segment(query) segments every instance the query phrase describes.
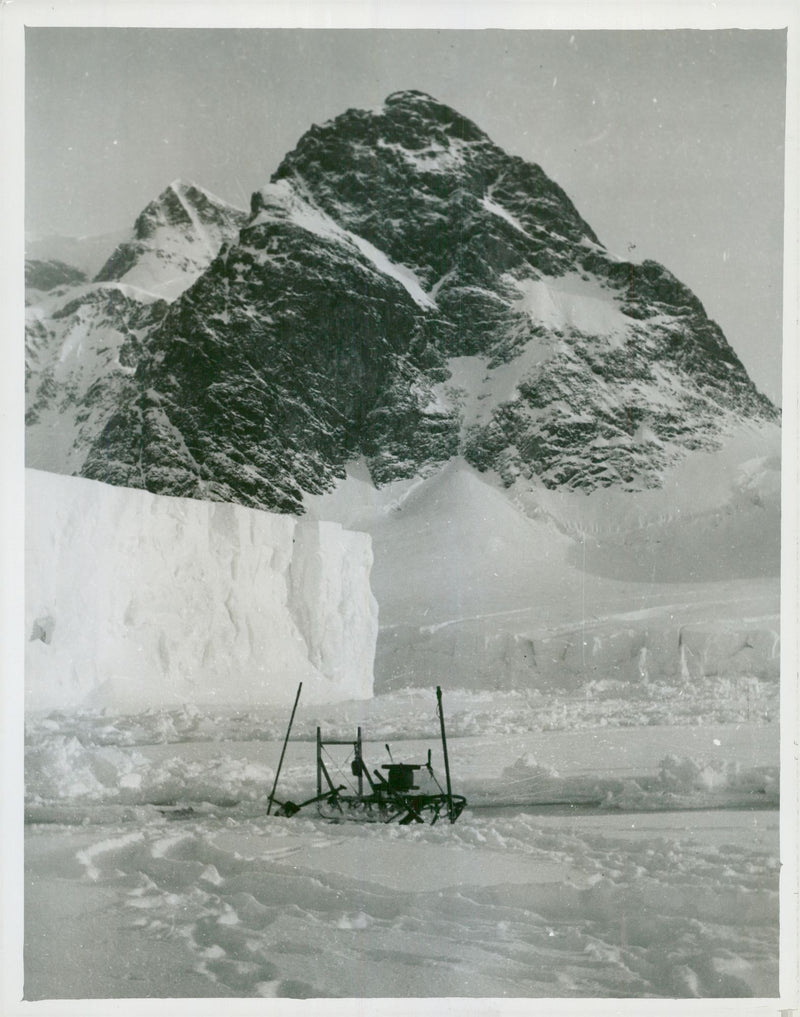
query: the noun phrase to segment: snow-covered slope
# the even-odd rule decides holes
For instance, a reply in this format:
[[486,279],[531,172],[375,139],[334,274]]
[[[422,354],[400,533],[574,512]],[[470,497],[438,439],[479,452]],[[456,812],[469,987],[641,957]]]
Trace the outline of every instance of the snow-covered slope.
[[182,702],[231,705],[282,702],[292,696],[300,679],[309,702],[370,697],[378,610],[368,582],[372,558],[369,538],[331,523],[303,522],[235,506],[170,498],[29,470],[27,477],[26,526],[26,657],[27,705],[33,709],[96,705],[132,711]]
[[185,290],[206,269],[225,242],[233,240],[248,216],[245,212],[232,206],[196,185],[179,179],[172,182],[159,197],[149,204],[138,217],[129,237],[122,241],[97,274],[96,281],[117,280],[149,291],[171,301]]
[[88,452],[130,384],[149,332],[165,314],[166,304],[149,293],[125,284],[110,282],[56,288],[26,308],[26,463],[29,467],[67,474],[80,472]]
[[[601,815],[542,815],[508,810],[468,811],[455,826],[324,824],[312,815],[283,819],[264,816],[264,788],[269,786],[280,745],[215,746],[203,757],[172,745],[151,764],[147,748],[86,750],[77,739],[53,742],[31,749],[29,765],[34,774],[56,770],[61,751],[63,789],[80,788],[67,807],[33,806],[32,813],[53,818],[27,828],[26,859],[28,869],[25,986],[27,1000],[117,998],[148,993],[155,997],[222,997],[219,1007],[197,1004],[208,1012],[231,1012],[231,997],[274,999],[254,1009],[282,1014],[333,1009],[318,1000],[334,996],[358,1000],[348,1008],[363,1013],[452,1013],[453,1003],[418,1005],[416,997],[461,997],[460,1013],[486,1013],[488,998],[513,1000],[511,1012],[575,1012],[616,1012],[676,1012],[689,996],[685,1012],[761,1015],[778,992],[779,888],[778,813],[770,810],[635,815],[607,810]],[[466,744],[462,758],[478,761],[484,774],[507,766],[505,785],[531,770],[505,740],[489,746]],[[594,740],[583,737],[567,746],[567,767],[595,774],[599,756]],[[192,802],[180,822],[169,822],[157,808],[86,803],[106,799]],[[208,807],[223,788],[251,808]],[[310,769],[290,749],[288,773]],[[628,743],[622,731],[614,756],[624,758]],[[314,793],[309,777],[288,786]],[[566,997],[561,1008],[540,998]],[[69,927],[70,935],[53,936],[52,928]]]
[[[485,1012],[485,997],[531,998],[517,1013],[555,1012],[532,997],[583,997],[594,1014],[598,997],[630,998],[612,1012],[647,1012],[651,999],[698,997],[717,997],[713,1013],[763,1014],[767,1001],[741,1011],[730,997],[773,996],[778,987],[779,888],[792,861],[779,852],[777,725],[744,721],[677,727],[632,726],[575,726],[573,714],[536,715],[537,696],[483,694],[445,697],[452,784],[470,803],[455,825],[324,823],[311,807],[290,819],[265,814],[265,803],[281,753],[287,708],[228,712],[196,710],[148,711],[133,718],[85,713],[34,718],[26,729],[26,998],[117,998],[147,991],[154,997],[272,997],[269,1012],[293,1012],[273,997],[399,997],[395,1012],[407,1012],[411,996],[483,997],[483,1004],[463,1003],[461,1012]],[[278,783],[277,797],[298,802],[314,796],[313,738],[317,723],[329,737],[347,739],[362,725],[365,757],[373,765],[387,758],[383,743],[390,739],[394,759],[421,761],[432,747],[434,770],[442,772],[438,718],[429,691],[307,709],[301,700]],[[344,745],[330,750],[331,775],[344,783],[352,779]],[[53,925],[68,924],[71,936],[52,936]],[[573,809],[535,805],[571,800]],[[364,1013],[386,1012],[361,1002]],[[448,1003],[425,1014],[452,1011]],[[787,920],[786,895],[779,913]]]
[[376,688],[441,682],[446,687],[560,689],[576,692],[597,680],[645,690],[649,681],[689,683],[701,677],[747,675],[777,679],[779,663],[779,433],[774,424],[737,433],[719,455],[697,451],[665,476],[664,488],[643,492],[553,492],[544,487],[506,492],[463,462],[455,461],[437,475],[375,489],[365,471],[354,469],[332,494],[306,501],[310,516],[333,519],[372,533],[375,553],[373,584],[382,612],[376,664]]

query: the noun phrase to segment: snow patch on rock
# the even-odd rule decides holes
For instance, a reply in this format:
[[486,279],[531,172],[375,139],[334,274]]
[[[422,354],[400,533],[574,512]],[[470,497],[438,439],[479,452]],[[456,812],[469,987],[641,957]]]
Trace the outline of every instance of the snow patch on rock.
[[542,337],[536,336],[525,344],[513,361],[491,365],[490,357],[474,355],[449,358],[446,365],[451,375],[447,381],[433,386],[433,394],[445,408],[455,403],[460,409],[463,430],[488,423],[502,404],[511,402],[519,397],[519,385],[540,365],[553,355],[558,342],[547,336]]
[[525,229],[516,217],[515,217],[506,209],[500,205],[486,194],[481,200],[482,206],[492,214],[497,216],[503,219],[515,228],[517,231],[530,238],[530,234]]
[[596,282],[574,272],[558,278],[513,279],[509,276],[503,277],[516,287],[520,294],[516,304],[517,309],[527,313],[535,323],[555,329],[569,327],[588,335],[601,335],[622,345],[631,323],[621,310],[609,297],[609,293]]

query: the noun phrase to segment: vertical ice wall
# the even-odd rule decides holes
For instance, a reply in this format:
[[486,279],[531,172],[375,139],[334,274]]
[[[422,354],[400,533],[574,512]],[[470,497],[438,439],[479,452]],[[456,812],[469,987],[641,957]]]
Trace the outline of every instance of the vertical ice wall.
[[132,710],[177,703],[232,705],[284,702],[293,696],[298,680],[304,681],[304,698],[320,701],[369,697],[372,693],[374,651],[377,637],[377,605],[368,584],[372,558],[370,538],[332,523],[312,523],[232,505],[153,495],[146,492],[29,470],[26,497],[26,705],[32,709],[93,705]]
[[[372,540],[366,534],[344,530],[338,522],[298,522],[295,531],[295,545],[290,567],[289,588],[289,603],[294,618],[307,643],[311,664],[323,672],[335,685],[349,686],[348,673],[372,676],[377,642],[377,602],[365,577],[370,575],[372,564]],[[370,683],[368,695],[373,691]]]

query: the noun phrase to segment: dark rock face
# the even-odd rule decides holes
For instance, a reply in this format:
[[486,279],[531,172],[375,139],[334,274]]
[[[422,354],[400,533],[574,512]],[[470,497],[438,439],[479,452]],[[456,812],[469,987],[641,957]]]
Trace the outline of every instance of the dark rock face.
[[414,306],[397,282],[377,271],[370,262],[338,241],[297,228],[289,222],[271,220],[244,228],[237,245],[222,252],[205,275],[170,310],[162,326],[150,339],[147,358],[139,370],[140,397],[109,425],[102,444],[118,453],[111,462],[104,448],[97,448],[86,463],[86,475],[157,492],[228,500],[296,512],[304,491],[322,491],[340,471],[343,463],[357,452],[364,422],[394,365],[394,343],[416,329]]
[[[510,484],[520,477],[537,478],[550,487],[657,486],[664,467],[698,446],[712,448],[725,427],[745,419],[775,419],[778,411],[753,387],[737,357],[695,296],[660,264],[619,262],[607,252],[564,192],[539,168],[501,151],[475,124],[421,92],[390,95],[380,114],[353,110],[307,133],[252,202],[249,220],[151,332],[135,374],[133,394],[124,398],[89,454],[82,472],[89,477],[163,493],[226,500],[287,512],[301,512],[303,495],[329,488],[350,458],[365,454],[376,483],[425,471],[457,454]],[[147,208],[136,224],[136,242],[145,242],[166,224],[181,228],[184,202],[161,197],[156,211]],[[127,255],[121,248],[102,272],[119,277]]]
[[[282,162],[272,180],[302,180],[319,207],[387,253],[392,260],[413,268],[428,291],[440,283],[436,302],[443,306],[459,304],[459,290],[479,285],[528,260],[538,261],[541,270],[550,272],[561,262],[566,269],[565,251],[556,249],[547,231],[555,228],[562,246],[597,239],[566,195],[539,167],[507,155],[474,125],[451,109],[418,92],[400,92],[389,97],[381,115],[352,110],[324,126],[312,128]],[[521,231],[484,209],[480,200],[491,195],[522,227]]]

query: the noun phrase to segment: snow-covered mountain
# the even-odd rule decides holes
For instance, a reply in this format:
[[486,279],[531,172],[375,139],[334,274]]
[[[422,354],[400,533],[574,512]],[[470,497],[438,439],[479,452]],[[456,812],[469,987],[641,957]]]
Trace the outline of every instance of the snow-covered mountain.
[[166,312],[166,302],[186,289],[209,264],[223,243],[234,236],[246,215],[193,184],[176,180],[140,214],[128,238],[117,244],[91,284],[81,271],[56,260],[26,262],[27,313],[26,336],[26,459],[28,466],[63,473],[79,473],[89,450],[124,397],[150,333]]
[[115,412],[126,388],[130,386],[148,334],[165,313],[167,304],[152,294],[121,283],[89,283],[65,288],[60,286],[40,296],[26,308],[26,464],[31,467],[61,473],[79,473],[87,455],[111,415]]
[[96,275],[95,282],[118,281],[141,288],[169,300],[173,299],[189,287],[217,255],[223,243],[234,238],[248,215],[194,184],[177,179],[140,213],[129,236],[120,243]]
[[717,447],[726,431],[744,421],[775,421],[778,411],[756,390],[735,354],[694,295],[659,264],[621,262],[608,253],[561,189],[538,167],[508,155],[461,115],[420,92],[392,94],[379,113],[353,110],[306,134],[252,201],[252,215],[236,241],[225,246],[196,284],[170,307],[136,373],[136,390],[113,417],[86,462],[86,475],[161,492],[223,499],[284,511],[300,511],[303,495],[329,489],[351,459],[363,454],[377,484],[427,471],[459,454],[481,471],[493,471],[507,487],[522,477],[552,489],[649,488],[660,485],[664,469],[695,449]]
[[[763,998],[777,994],[784,820],[779,805],[780,422],[698,300],[660,264],[617,261],[543,170],[503,153],[474,124],[420,92],[400,92],[375,113],[352,110],[305,135],[254,199],[246,222],[197,188],[177,184],[151,203],[92,283],[52,263],[31,266],[28,320],[28,462],[26,498],[25,999],[152,997]],[[457,825],[391,827],[268,814],[266,796],[281,770],[275,800],[307,802],[315,796],[314,737],[321,728],[330,747],[326,779],[353,786],[351,738],[362,730],[367,759],[425,759],[470,802]],[[437,746],[443,722],[431,692],[437,682],[446,689],[449,766]],[[281,742],[298,680],[305,684],[288,743]]]

